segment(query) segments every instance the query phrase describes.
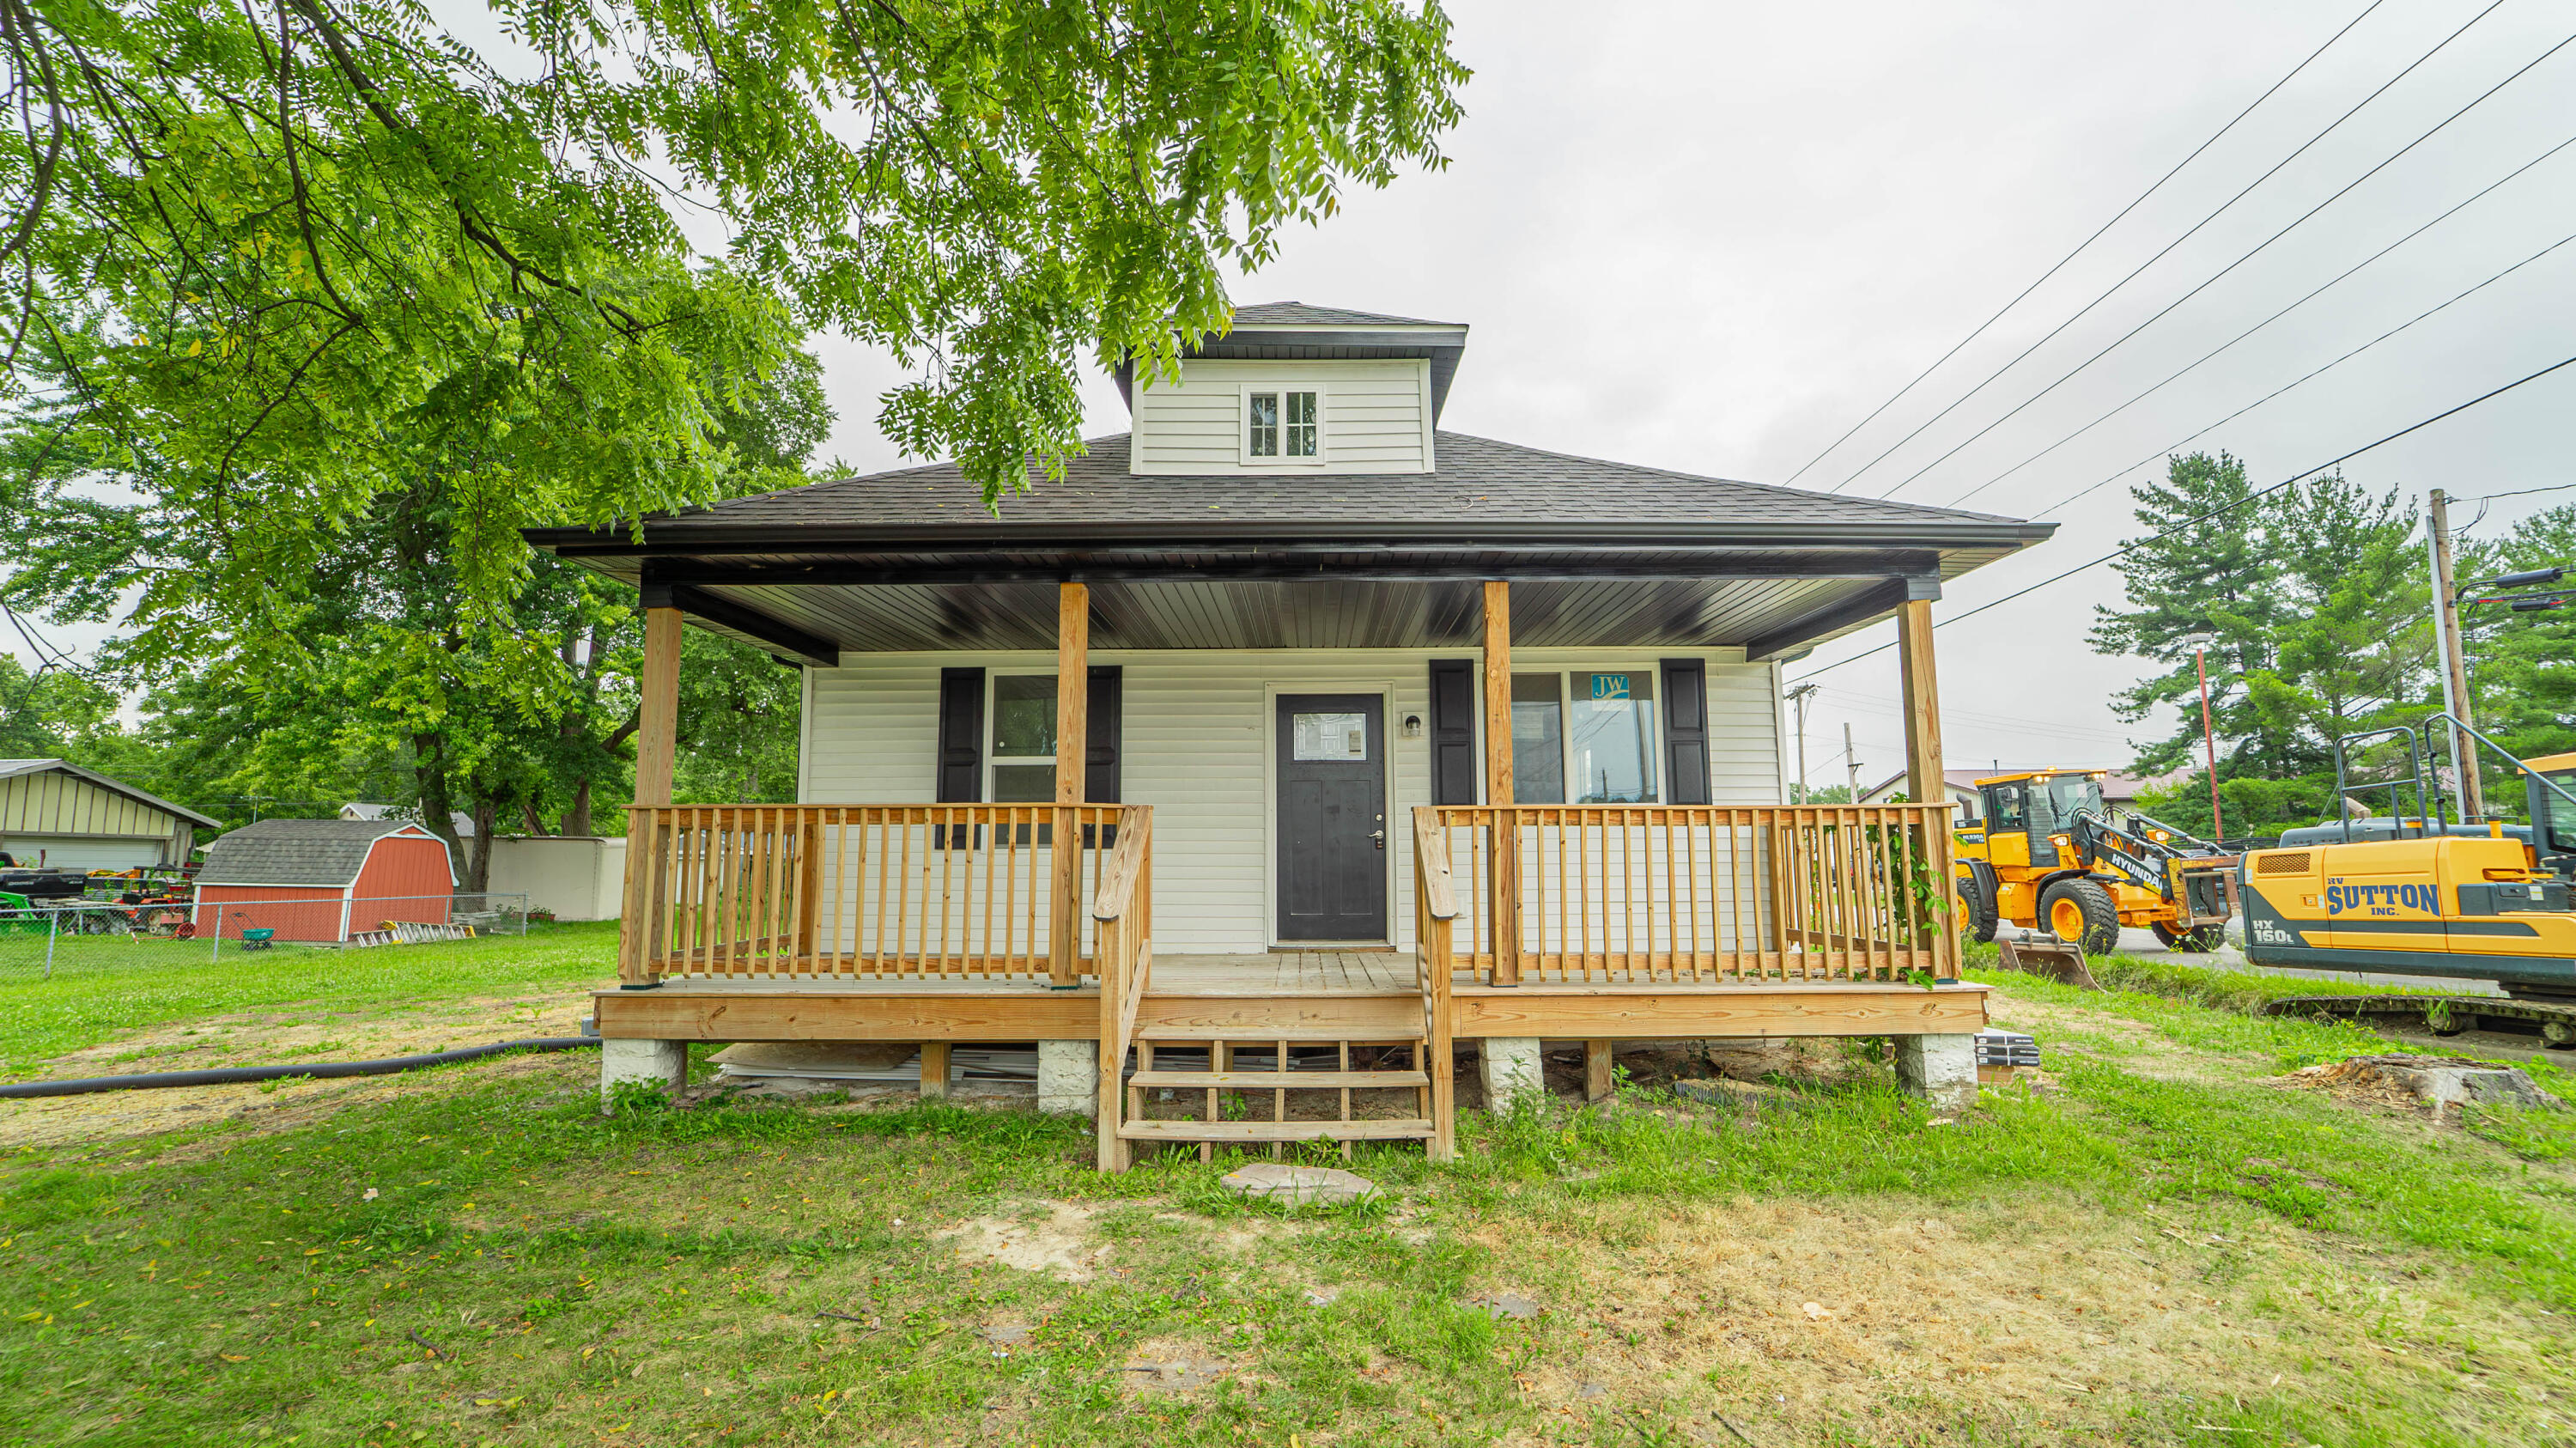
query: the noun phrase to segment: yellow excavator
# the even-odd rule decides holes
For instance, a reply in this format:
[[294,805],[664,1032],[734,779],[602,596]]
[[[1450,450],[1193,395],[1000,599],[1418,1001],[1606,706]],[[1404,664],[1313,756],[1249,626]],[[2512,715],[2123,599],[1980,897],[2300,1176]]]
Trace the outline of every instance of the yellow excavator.
[[[2293,999],[2272,1003],[2274,1013],[2352,1017],[2419,1016],[2439,1036],[2479,1028],[2539,1035],[2551,1049],[2576,1049],[2576,912],[2569,894],[2576,877],[2576,753],[2521,760],[2446,714],[2435,714],[2422,732],[2403,726],[2349,736],[2336,744],[2337,803],[2383,788],[2391,793],[2389,813],[2286,831],[2278,847],[2246,853],[2237,876],[2249,960],[2268,965],[2496,981],[2504,997],[2400,995]],[[2438,785],[2427,786],[2424,749],[2439,728],[2455,728],[2511,765],[2524,781],[2528,825],[2446,821]],[[2378,739],[2403,743],[2407,766],[2390,778],[2351,783],[2349,760],[2354,748]]]
[[2102,771],[2046,769],[1981,778],[1982,819],[1958,827],[1954,834],[1954,893],[1962,924],[1976,940],[1991,941],[2002,923],[2045,931],[2091,955],[2114,950],[2121,926],[2149,928],[2171,949],[2205,952],[2217,948],[2233,909],[2232,886],[2238,856],[2140,814],[2117,818],[2102,799]]

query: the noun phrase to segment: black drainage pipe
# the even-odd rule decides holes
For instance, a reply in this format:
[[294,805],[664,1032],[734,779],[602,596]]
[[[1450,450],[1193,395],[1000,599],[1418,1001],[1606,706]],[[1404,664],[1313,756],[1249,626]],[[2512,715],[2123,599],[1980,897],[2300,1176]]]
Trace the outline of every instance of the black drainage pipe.
[[374,1060],[183,1071],[41,1081],[0,1086],[0,1099],[51,1097],[110,1091],[260,1082],[297,1077],[330,1078],[383,1075],[473,1060],[510,1051],[557,1051],[600,1046],[599,1036],[562,1038],[531,1038],[441,1052]]

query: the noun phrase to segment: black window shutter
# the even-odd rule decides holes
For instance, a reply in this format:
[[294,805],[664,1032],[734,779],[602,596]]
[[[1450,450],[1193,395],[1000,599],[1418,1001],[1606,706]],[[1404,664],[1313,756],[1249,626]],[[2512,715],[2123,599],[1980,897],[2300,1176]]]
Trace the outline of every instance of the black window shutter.
[[1476,805],[1480,772],[1475,745],[1476,661],[1455,659],[1430,661],[1430,716],[1433,803],[1440,805]]
[[[937,742],[936,801],[940,803],[968,803],[981,801],[981,755],[986,671],[980,668],[944,668],[941,672]],[[934,828],[932,848],[947,848],[946,831]],[[955,847],[970,848],[972,840],[961,828]]]
[[[1084,799],[1086,803],[1121,803],[1121,767],[1123,670],[1121,666],[1092,666],[1089,670],[1086,724]],[[1115,825],[1109,828],[1106,845],[1115,846]]]
[[1666,802],[1680,805],[1708,805],[1711,801],[1709,734],[1704,661],[1699,659],[1666,659],[1661,661],[1666,720],[1667,768]]

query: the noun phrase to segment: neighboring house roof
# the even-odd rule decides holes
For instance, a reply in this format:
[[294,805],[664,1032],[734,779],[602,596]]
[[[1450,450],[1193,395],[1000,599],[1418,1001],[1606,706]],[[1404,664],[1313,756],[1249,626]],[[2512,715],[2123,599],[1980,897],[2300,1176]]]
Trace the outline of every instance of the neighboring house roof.
[[75,776],[101,788],[124,796],[198,826],[216,829],[222,828],[221,822],[108,777],[55,758],[34,758],[30,759],[0,759],[0,779],[45,772],[58,772]]
[[394,820],[272,819],[257,822],[220,836],[207,847],[207,858],[196,878],[197,885],[312,886],[345,887],[353,884],[378,840],[401,834],[436,841],[444,852],[445,843],[415,823]]
[[[344,820],[358,820],[373,821],[405,818],[394,814],[398,806],[380,802],[350,802],[341,806],[338,817]],[[462,811],[451,811],[450,822],[455,834],[461,839],[472,838],[476,832],[471,816]]]

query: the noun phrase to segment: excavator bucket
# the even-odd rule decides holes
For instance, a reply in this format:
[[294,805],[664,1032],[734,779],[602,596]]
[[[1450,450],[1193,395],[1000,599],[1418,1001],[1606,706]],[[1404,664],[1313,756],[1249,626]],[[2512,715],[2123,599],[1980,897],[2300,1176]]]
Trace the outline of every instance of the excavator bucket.
[[2043,938],[2032,938],[2020,941],[2006,940],[1999,942],[2001,967],[2066,983],[2087,990],[2103,990],[2090,974],[2081,951],[2074,946]]

